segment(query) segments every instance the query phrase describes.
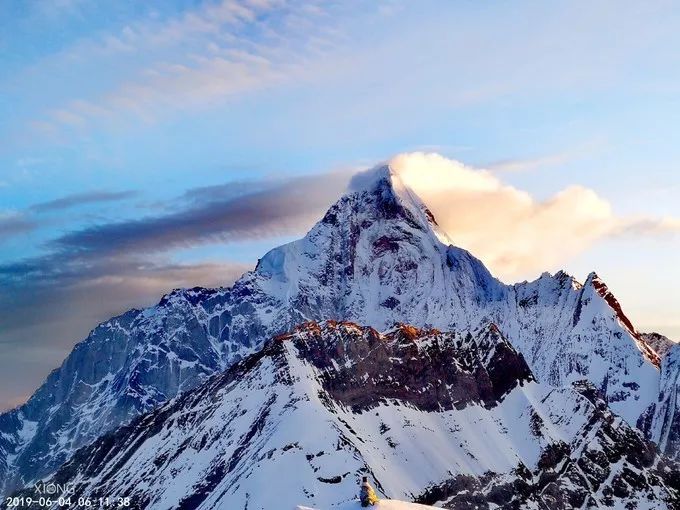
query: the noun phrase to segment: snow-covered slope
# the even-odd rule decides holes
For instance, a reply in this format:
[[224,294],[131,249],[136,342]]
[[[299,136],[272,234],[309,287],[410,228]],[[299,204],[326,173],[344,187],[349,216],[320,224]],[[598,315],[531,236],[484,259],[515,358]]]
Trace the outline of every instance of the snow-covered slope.
[[350,320],[384,329],[399,321],[444,329],[473,329],[488,321],[494,322],[527,359],[538,379],[557,386],[586,377],[605,392],[614,409],[632,423],[656,397],[658,380],[658,357],[641,339],[604,283],[593,272],[583,286],[562,271],[553,276],[546,273],[536,281],[508,286],[495,279],[479,260],[464,250],[452,246],[428,210],[389,167],[384,167],[358,181],[358,191],[348,194],[335,204],[305,238],[273,250],[261,260],[256,271],[261,292],[289,304],[306,318]]
[[650,408],[642,420],[642,428],[653,441],[657,443],[660,449],[675,459],[680,459],[680,343],[671,347],[664,357],[662,362],[659,395],[658,402]]
[[69,458],[73,451],[105,432],[158,405],[182,391],[194,387],[207,377],[224,368],[220,350],[206,329],[207,314],[205,306],[196,306],[192,300],[200,291],[184,291],[167,297],[156,307],[145,311],[133,310],[102,324],[92,331],[85,341],[77,345],[60,369],[53,371],[42,386],[24,406],[0,416],[0,492],[22,484],[48,473]]
[[[437,507],[406,502],[402,501],[382,499],[372,508],[375,510],[430,510]],[[338,506],[336,510],[361,510],[362,508],[359,501],[352,501],[345,504]],[[299,505],[293,510],[320,510]]]
[[230,289],[182,289],[165,296],[156,307],[128,312],[95,328],[24,406],[0,416],[0,494],[52,472],[80,446],[203,381],[261,347],[265,339],[307,320],[351,320],[383,330],[399,322],[448,330],[474,330],[492,321],[523,354],[538,379],[558,387],[586,377],[603,392],[612,409],[633,425],[647,407],[656,403],[659,387],[658,357],[636,332],[603,282],[593,274],[582,285],[563,272],[511,286],[499,282],[472,254],[451,245],[428,210],[388,165],[356,177],[350,189],[304,238],[270,251]]
[[469,509],[473,503],[498,508],[578,508],[587,505],[634,509],[669,509],[680,503],[677,467],[659,455],[641,434],[612,413],[590,383],[578,383],[574,389],[556,389],[535,382],[524,360],[492,324],[470,334],[442,333],[403,325],[385,334],[350,323],[306,323],[292,333],[276,337],[265,348],[199,387],[81,450],[47,483],[75,484],[73,498],[126,494],[135,507],[149,509],[259,509],[294,508],[297,504],[327,510],[348,507],[356,497],[360,476],[367,475],[382,497]]

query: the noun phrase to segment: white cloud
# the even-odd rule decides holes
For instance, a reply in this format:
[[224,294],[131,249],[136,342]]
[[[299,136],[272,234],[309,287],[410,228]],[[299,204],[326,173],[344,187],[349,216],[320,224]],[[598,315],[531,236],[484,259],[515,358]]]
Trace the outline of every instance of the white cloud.
[[626,234],[656,234],[680,231],[680,220],[673,218],[630,218],[618,216],[613,210],[611,204],[591,189],[576,185],[565,188],[546,200],[540,201],[527,192],[506,184],[489,171],[470,167],[437,154],[412,153],[397,156],[389,162],[404,182],[415,191],[432,211],[443,230],[447,232],[455,244],[467,249],[484,261],[493,272],[506,279],[529,277],[547,269],[555,269],[602,238]]
[[[530,5],[487,12],[452,3],[445,8],[388,1],[374,3],[266,0],[222,0],[196,4],[172,17],[141,15],[80,40],[34,63],[11,80],[16,84],[41,82],[47,77],[67,82],[72,75],[88,77],[67,90],[56,87],[44,97],[31,98],[30,105],[46,105],[26,119],[29,127],[51,136],[72,130],[89,132],[94,124],[131,125],[140,118],[149,121],[179,113],[199,113],[240,95],[275,86],[316,87],[301,107],[310,119],[321,118],[336,131],[344,123],[351,135],[356,135],[356,124],[371,118],[372,131],[383,133],[380,127],[398,128],[407,117],[412,125],[432,117],[433,107],[441,113],[472,104],[511,99],[516,107],[559,95],[560,103],[571,96],[610,90],[622,92],[658,85],[655,80],[676,56],[668,54],[668,35],[676,32],[665,6],[654,3],[629,9],[613,9],[609,1],[585,7],[568,3],[557,8]],[[649,65],[651,70],[642,84],[626,79],[632,70]],[[506,162],[500,169],[518,170],[517,162]],[[633,31],[641,37],[620,37]],[[540,161],[531,164],[556,163]]]
[[[124,76],[87,98],[71,99],[52,109],[33,126],[40,129],[79,128],[87,130],[92,123],[116,124],[128,117],[150,122],[173,113],[204,108],[237,94],[249,93],[278,83],[299,81],[308,70],[310,59],[318,60],[335,47],[335,41],[342,37],[324,7],[311,2],[296,7],[276,0],[223,0],[191,11],[178,18],[163,21],[149,20],[128,25],[115,34],[106,34],[98,40],[81,42],[66,52],[72,62],[111,62],[118,66],[123,58],[128,71]],[[323,24],[317,22],[318,18],[326,18]]]

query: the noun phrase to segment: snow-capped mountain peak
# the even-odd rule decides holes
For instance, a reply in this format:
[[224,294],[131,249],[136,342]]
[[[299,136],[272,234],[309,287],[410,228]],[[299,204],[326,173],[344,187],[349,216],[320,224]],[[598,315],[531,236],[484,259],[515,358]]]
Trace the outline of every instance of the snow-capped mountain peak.
[[659,372],[618,302],[595,274],[582,285],[564,272],[509,286],[494,278],[481,261],[465,250],[452,245],[431,213],[406,182],[413,179],[396,160],[356,177],[346,192],[303,238],[268,251],[254,268],[228,289],[188,289],[171,292],[152,308],[131,311],[97,326],[24,406],[0,416],[0,494],[50,473],[80,448],[102,434],[190,389],[261,348],[265,340],[307,321],[351,321],[385,331],[402,322],[423,329],[437,328],[442,331],[477,331],[493,323],[501,336],[520,352],[539,381],[559,387],[586,378],[603,393],[613,410],[634,425],[659,395]]
[[591,272],[588,276],[585,283],[585,287],[591,287],[596,291],[599,296],[603,298],[616,314],[618,319],[626,328],[629,333],[637,337],[637,333],[635,328],[632,323],[624,313],[618,301],[610,291],[605,282],[598,276],[596,272]]
[[410,212],[412,219],[416,219],[425,227],[429,228],[436,235],[437,239],[446,245],[452,244],[451,240],[445,232],[441,230],[433,214],[420,198],[405,182],[401,175],[402,170],[393,160],[385,164],[355,175],[348,186],[348,193],[378,193],[384,201],[386,207],[390,208],[395,201],[402,207]]
[[603,299],[614,313],[618,321],[635,341],[643,356],[656,366],[660,368],[661,359],[655,350],[647,343],[643,337],[636,329],[628,317],[625,315],[619,302],[609,289],[607,285],[595,272],[591,272],[586,279],[585,287],[594,289],[597,294]]

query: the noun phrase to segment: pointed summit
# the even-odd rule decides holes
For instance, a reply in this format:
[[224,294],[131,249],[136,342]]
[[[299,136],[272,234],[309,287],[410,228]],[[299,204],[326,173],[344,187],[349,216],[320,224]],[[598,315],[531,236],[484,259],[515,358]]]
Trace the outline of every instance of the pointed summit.
[[631,321],[624,312],[620,303],[602,279],[595,272],[591,272],[588,276],[584,287],[587,289],[592,289],[608,306],[614,313],[616,318],[619,322],[627,331],[634,340],[638,348],[644,357],[648,359],[651,363],[658,367],[661,365],[661,358],[655,350],[646,342],[644,338],[636,329]]
[[632,336],[638,338],[639,336],[633,324],[624,313],[620,304],[616,298],[609,289],[605,282],[594,272],[591,272],[587,278],[584,286],[587,288],[592,288],[616,313],[618,319],[627,329]]
[[385,218],[400,215],[414,225],[418,224],[424,230],[429,229],[434,233],[438,240],[447,245],[452,244],[448,236],[440,228],[433,214],[413,189],[408,186],[402,178],[398,156],[388,162],[357,174],[351,180],[345,195],[366,194],[372,197],[379,213],[383,213]]
[[399,171],[387,163],[357,175],[346,192],[304,238],[272,250],[261,259],[255,272],[262,277],[258,285],[269,295],[276,295],[293,302],[295,307],[307,318],[365,321],[379,329],[389,328],[399,322],[412,322],[425,326],[429,324],[464,327],[470,326],[465,309],[485,301],[502,299],[506,291],[505,286],[493,277],[480,261],[466,251],[452,246],[448,237],[439,228],[432,214],[414,192],[401,180]]

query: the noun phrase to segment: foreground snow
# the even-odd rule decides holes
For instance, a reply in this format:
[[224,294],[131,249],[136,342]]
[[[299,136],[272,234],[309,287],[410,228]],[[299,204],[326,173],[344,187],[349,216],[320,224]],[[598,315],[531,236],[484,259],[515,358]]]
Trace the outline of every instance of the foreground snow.
[[[433,509],[435,507],[395,500],[381,500],[374,506],[369,508],[380,510],[422,510]],[[352,501],[335,508],[338,510],[358,510],[362,508],[358,500]],[[303,506],[297,506],[295,510],[326,510],[324,509],[315,509]]]

